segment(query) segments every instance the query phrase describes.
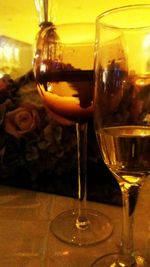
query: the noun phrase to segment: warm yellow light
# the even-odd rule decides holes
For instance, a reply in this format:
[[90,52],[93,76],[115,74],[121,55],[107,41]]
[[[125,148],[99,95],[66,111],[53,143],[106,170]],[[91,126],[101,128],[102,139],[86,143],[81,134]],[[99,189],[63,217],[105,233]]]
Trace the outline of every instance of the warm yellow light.
[[42,72],[46,72],[46,65],[47,64],[41,63],[40,68],[41,73]]
[[62,253],[64,256],[68,256],[69,255],[69,251],[65,250],[67,251],[65,251]]
[[12,48],[9,44],[5,44],[5,46],[3,46],[3,51],[4,57],[6,60],[6,61],[10,62],[8,61],[12,60],[13,56],[13,46]]
[[52,92],[53,88],[51,83],[50,82],[47,84],[48,88],[47,87],[48,92]]
[[17,63],[19,60],[20,52],[19,48],[15,47],[14,50],[14,58]]
[[12,44],[6,42],[2,42],[0,48],[0,64],[1,68],[5,67],[14,68],[19,67],[19,58],[20,52],[18,47],[16,47]]
[[0,79],[6,74],[2,71],[0,71]]
[[17,40],[11,39],[10,37],[4,36],[0,36],[0,71],[5,73],[11,75],[11,77],[15,79],[16,78],[22,75],[26,72],[30,70],[32,67],[32,61],[33,55],[32,46],[29,44],[21,42]]
[[145,36],[143,43],[143,47],[147,49],[148,48],[150,48],[150,34],[149,34]]

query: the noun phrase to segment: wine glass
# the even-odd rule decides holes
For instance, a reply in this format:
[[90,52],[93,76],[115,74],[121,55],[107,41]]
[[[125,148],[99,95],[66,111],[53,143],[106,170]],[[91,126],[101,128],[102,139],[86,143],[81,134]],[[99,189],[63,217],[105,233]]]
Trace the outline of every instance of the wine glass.
[[101,266],[105,267],[134,266],[150,266],[142,255],[136,255],[134,248],[133,235],[133,225],[132,190],[138,192],[150,172],[150,71],[150,5],[130,5],[106,11],[98,16],[96,20],[95,62],[95,82],[94,105],[94,122],[97,139],[102,156],[105,163],[118,182],[122,193],[123,205],[123,219],[122,242],[119,253],[113,254],[105,255],[94,262],[92,266],[97,267]]
[[66,211],[58,215],[51,223],[51,230],[57,238],[68,243],[79,245],[89,245],[106,239],[112,233],[112,224],[106,216],[95,210],[87,209],[86,206],[86,176],[87,144],[87,128],[88,120],[92,118],[93,112],[93,108],[92,104],[94,87],[93,70],[93,60],[95,25],[86,23],[68,24],[54,26],[51,22],[48,27],[42,28],[37,39],[34,60],[34,72],[38,90],[41,97],[51,116],[58,122],[65,126],[76,125],[77,141],[78,175],[78,196],[79,208]]

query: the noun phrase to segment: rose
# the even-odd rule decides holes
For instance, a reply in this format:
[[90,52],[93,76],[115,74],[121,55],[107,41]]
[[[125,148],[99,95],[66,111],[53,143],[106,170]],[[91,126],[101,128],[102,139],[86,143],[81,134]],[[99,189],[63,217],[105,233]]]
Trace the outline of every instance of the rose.
[[12,111],[6,113],[4,121],[4,127],[5,131],[18,138],[19,138],[26,133],[30,132],[38,127],[39,127],[40,121],[39,113],[38,112],[37,107],[28,103],[27,103],[20,107],[19,107]]

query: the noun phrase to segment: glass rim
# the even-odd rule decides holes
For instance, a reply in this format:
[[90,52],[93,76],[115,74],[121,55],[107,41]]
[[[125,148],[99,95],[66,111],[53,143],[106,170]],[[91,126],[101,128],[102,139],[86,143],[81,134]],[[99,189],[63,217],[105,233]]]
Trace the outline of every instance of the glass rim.
[[127,10],[140,9],[150,9],[150,4],[132,4],[128,5],[120,6],[110,9],[109,9],[101,13],[97,16],[95,21],[96,25],[100,24],[104,26],[103,27],[112,29],[117,30],[128,30],[126,31],[135,30],[146,29],[150,28],[150,22],[148,26],[131,27],[121,27],[114,25],[111,23],[109,23],[101,21],[104,17],[117,13]]

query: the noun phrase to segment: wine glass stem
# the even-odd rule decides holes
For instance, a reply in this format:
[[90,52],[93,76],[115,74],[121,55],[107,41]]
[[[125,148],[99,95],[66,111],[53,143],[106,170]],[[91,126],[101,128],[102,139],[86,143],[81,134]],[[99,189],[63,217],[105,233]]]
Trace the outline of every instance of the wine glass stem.
[[123,216],[122,235],[122,242],[121,247],[120,256],[118,260],[119,266],[125,266],[123,267],[130,266],[137,266],[135,260],[135,258],[133,254],[134,253],[133,244],[133,211],[131,208],[132,203],[130,203],[130,197],[129,197],[131,186],[125,183],[124,183],[119,187],[121,187],[123,204]]
[[89,225],[89,221],[87,217],[86,207],[87,187],[86,181],[87,179],[87,123],[81,123],[83,124],[77,123],[76,124],[77,146],[77,150],[78,170],[78,193],[79,209],[78,216],[76,220],[76,226],[78,229],[83,230],[87,229]]

